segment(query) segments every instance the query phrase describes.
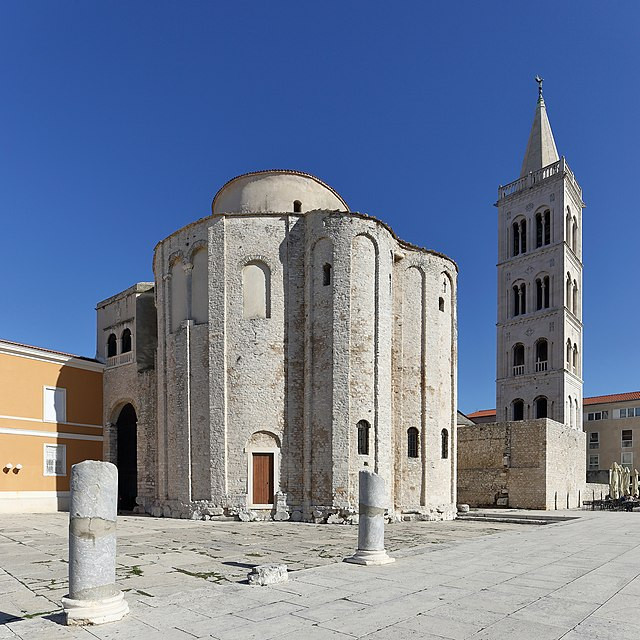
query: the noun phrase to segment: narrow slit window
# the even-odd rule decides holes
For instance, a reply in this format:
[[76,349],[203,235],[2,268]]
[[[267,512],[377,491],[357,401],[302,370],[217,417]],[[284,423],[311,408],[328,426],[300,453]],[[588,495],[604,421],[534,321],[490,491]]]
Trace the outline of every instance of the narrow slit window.
[[293,209],[294,213],[298,213],[302,212],[302,202],[298,200],[295,200],[293,203]]
[[412,427],[407,430],[407,454],[409,458],[419,458],[419,433],[417,428]]
[[369,455],[369,437],[370,425],[366,420],[362,420],[357,423],[358,455]]
[[444,298],[440,297],[439,300],[439,311],[444,312],[445,310],[445,303]]
[[449,437],[447,429],[442,429],[441,434],[441,458],[446,460],[449,456]]
[[328,264],[324,264],[323,269],[323,286],[327,286],[331,285],[332,272],[332,268],[331,264],[326,263]]

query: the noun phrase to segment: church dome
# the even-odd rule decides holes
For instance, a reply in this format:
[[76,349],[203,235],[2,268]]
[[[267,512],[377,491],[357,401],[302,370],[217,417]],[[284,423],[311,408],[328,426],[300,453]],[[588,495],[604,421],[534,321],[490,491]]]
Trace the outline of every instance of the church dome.
[[349,212],[349,207],[337,192],[319,179],[309,174],[293,170],[267,170],[240,175],[227,182],[218,192],[212,201],[212,214],[228,213],[303,212],[315,210],[342,211]]

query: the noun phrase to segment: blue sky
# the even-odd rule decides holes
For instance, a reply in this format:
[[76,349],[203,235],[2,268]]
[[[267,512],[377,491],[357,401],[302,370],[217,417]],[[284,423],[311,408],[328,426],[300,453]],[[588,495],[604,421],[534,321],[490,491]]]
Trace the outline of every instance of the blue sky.
[[158,241],[185,224],[209,214],[212,196],[225,181],[239,173],[266,168],[294,168],[315,174],[338,190],[352,208],[382,218],[405,240],[449,254],[459,265],[459,406],[465,412],[495,406],[496,208],[497,187],[518,177],[536,102],[535,74],[545,77],[545,100],[560,155],[565,155],[584,191],[584,395],[640,390],[638,205],[637,201],[640,93],[638,80],[640,4],[628,2],[372,2],[29,2],[6,0],[0,4],[0,123],[0,206],[4,276],[0,283],[0,337],[86,355],[95,355],[95,303],[139,281],[152,280],[151,252]]

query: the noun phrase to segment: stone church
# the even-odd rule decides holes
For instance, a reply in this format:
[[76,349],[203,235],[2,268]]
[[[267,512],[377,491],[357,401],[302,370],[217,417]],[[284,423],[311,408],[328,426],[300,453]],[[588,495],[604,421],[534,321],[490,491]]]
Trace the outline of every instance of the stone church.
[[542,93],[542,80],[538,78],[539,96],[519,179],[498,188],[498,266],[496,408],[496,423],[460,427],[459,432],[459,500],[475,506],[503,506],[549,509],[579,506],[586,479],[585,442],[581,419],[583,394],[582,367],[582,191],[565,158],[558,156]]
[[385,478],[390,512],[397,517],[435,519],[454,518],[456,501],[456,294],[457,266],[448,256],[401,241],[385,223],[366,215],[351,211],[339,193],[315,177],[298,171],[270,170],[240,175],[224,185],[213,199],[211,215],[181,228],[157,244],[153,258],[154,282],[139,283],[97,305],[97,353],[106,366],[104,377],[105,458],[120,467],[120,508],[173,517],[205,518],[236,514],[244,517],[343,522],[358,510],[358,470],[371,468]]

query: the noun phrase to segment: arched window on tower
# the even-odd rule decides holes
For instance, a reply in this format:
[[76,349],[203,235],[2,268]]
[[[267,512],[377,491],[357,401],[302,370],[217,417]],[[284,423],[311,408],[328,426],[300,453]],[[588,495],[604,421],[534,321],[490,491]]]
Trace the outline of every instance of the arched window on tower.
[[579,312],[578,307],[578,285],[576,280],[574,280],[572,290],[572,307],[573,313],[577,316]]
[[573,349],[572,359],[573,371],[576,375],[579,375],[579,370],[578,349],[577,344],[574,344]]
[[512,226],[513,236],[512,255],[515,256],[526,252],[527,245],[526,240],[526,219],[521,219],[521,220],[514,222]]
[[572,349],[572,344],[570,339],[567,340],[566,351],[566,367],[569,371],[571,369]]
[[412,427],[407,430],[407,454],[409,458],[419,458],[419,433],[417,428]]
[[523,344],[519,343],[513,347],[513,376],[523,375],[525,372],[525,349]]
[[536,309],[539,310],[549,308],[550,305],[549,276],[544,276],[536,279]]
[[132,335],[130,329],[125,328],[121,336],[121,353],[126,353],[132,351]]
[[571,240],[572,242],[572,219],[571,212],[569,207],[567,207],[566,224],[565,234],[565,238],[567,245],[575,250],[575,247],[572,247]]
[[117,339],[115,334],[111,333],[108,337],[107,342],[107,357],[113,357],[117,355]]
[[441,434],[441,459],[447,459],[449,455],[449,438],[447,429],[442,429]]
[[536,372],[542,372],[547,370],[548,366],[548,343],[546,339],[542,338],[536,342],[535,349],[535,368]]
[[369,439],[370,425],[366,420],[362,420],[357,423],[357,446],[359,455],[369,455]]
[[293,203],[293,211],[294,213],[298,213],[302,212],[302,205],[301,201],[297,200],[296,199]]
[[567,273],[566,288],[566,308],[571,311],[572,297],[572,281],[570,273]]
[[519,421],[524,420],[524,401],[521,399],[515,399],[512,404],[512,421]]
[[546,397],[540,395],[534,402],[535,414],[535,418],[539,419],[548,417],[548,402]]
[[539,248],[550,243],[551,231],[550,227],[551,223],[550,218],[550,210],[546,210],[543,212],[538,212],[536,215],[536,248]]
[[513,286],[513,315],[515,316],[522,315],[526,313],[526,286],[523,282],[521,284]]
[[578,225],[575,216],[573,217],[572,232],[572,247],[573,249],[577,254],[578,250]]

